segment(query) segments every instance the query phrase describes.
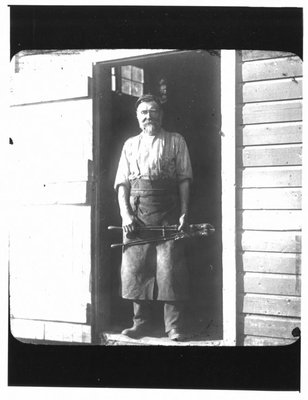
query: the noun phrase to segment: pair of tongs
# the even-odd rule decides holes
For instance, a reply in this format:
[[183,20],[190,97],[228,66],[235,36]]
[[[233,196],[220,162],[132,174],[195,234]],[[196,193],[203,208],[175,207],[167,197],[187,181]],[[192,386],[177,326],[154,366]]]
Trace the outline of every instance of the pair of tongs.
[[[177,240],[198,237],[209,236],[215,232],[215,228],[211,224],[207,223],[202,223],[198,224],[193,224],[189,225],[184,231],[178,231],[179,225],[156,226],[152,225],[138,226],[135,231],[135,233],[148,231],[157,232],[161,232],[161,237],[154,237],[150,238],[133,240],[129,242],[125,243],[119,243],[111,244],[111,248],[122,247],[127,247],[137,245],[141,245],[156,242],[162,242],[170,240]],[[108,226],[108,230],[121,230],[124,228],[117,226]],[[169,235],[166,234],[169,233]]]

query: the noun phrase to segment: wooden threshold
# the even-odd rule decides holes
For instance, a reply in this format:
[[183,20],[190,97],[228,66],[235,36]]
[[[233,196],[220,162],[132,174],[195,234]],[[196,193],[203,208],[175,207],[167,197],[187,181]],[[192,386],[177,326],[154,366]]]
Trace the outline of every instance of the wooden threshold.
[[104,334],[101,344],[108,346],[126,346],[124,345],[133,346],[223,346],[223,340],[189,340],[180,342],[176,342],[171,340],[167,337],[158,338],[150,337],[145,337],[138,339],[132,339],[123,335],[119,334]]
[[173,341],[169,339],[162,329],[153,330],[153,334],[137,339],[133,339],[121,334],[121,329],[114,329],[111,331],[102,333],[100,344],[108,346],[121,346],[125,345],[134,346],[223,346],[223,340],[219,333],[219,326],[212,325],[205,332],[195,333],[185,333],[186,340],[179,342]]

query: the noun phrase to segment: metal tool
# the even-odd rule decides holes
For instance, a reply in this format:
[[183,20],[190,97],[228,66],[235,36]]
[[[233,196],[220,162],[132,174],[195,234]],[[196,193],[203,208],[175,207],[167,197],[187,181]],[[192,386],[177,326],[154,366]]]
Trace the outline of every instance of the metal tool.
[[[201,223],[199,224],[193,224],[189,225],[185,231],[178,231],[179,225],[157,226],[146,225],[142,226],[137,226],[135,231],[136,235],[139,232],[161,232],[161,236],[143,239],[132,240],[132,241],[125,243],[119,243],[111,244],[111,248],[122,247],[130,247],[130,246],[146,244],[156,242],[162,242],[170,240],[178,240],[191,238],[198,237],[209,236],[215,232],[215,228],[211,224],[205,223]],[[121,230],[124,228],[117,226],[108,226],[108,230]],[[169,233],[169,235],[166,234]]]

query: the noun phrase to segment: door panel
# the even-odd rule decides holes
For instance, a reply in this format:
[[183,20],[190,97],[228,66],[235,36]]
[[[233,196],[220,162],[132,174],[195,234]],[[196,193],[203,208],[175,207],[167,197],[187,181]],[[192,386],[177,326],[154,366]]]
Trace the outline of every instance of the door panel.
[[87,99],[50,103],[41,103],[30,105],[11,107],[11,127],[14,144],[14,159],[18,184],[22,183],[26,184],[81,181],[88,181],[88,160],[92,158],[92,99]]
[[[12,159],[14,167],[12,175],[12,197],[13,203],[10,228],[10,309],[12,334],[21,340],[26,339],[36,339],[71,342],[91,342],[91,328],[89,318],[89,311],[91,303],[90,277],[91,271],[91,190],[92,174],[91,170],[92,156],[92,98],[62,100],[64,96],[63,86],[55,85],[52,102],[41,94],[39,103],[18,105],[11,108]],[[88,83],[88,78],[77,73],[75,83],[76,87],[84,88]],[[28,76],[21,73],[18,78],[19,83]],[[36,93],[45,94],[36,87]],[[18,99],[25,98],[18,93]],[[69,96],[74,93],[68,90]],[[47,72],[44,78],[48,80]],[[58,97],[56,90],[59,86]]]
[[22,206],[15,209],[14,224],[11,225],[13,233],[10,238],[11,254],[10,285],[11,307],[11,314],[13,318],[49,320],[86,323],[86,312],[87,304],[91,302],[89,289],[90,263],[90,253],[83,250],[90,248],[90,207],[66,206]]

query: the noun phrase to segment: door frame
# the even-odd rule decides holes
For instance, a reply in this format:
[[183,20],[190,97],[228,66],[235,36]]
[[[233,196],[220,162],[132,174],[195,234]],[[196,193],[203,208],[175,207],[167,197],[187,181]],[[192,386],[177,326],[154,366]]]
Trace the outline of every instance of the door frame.
[[236,346],[236,279],[237,275],[236,266],[236,249],[237,245],[236,220],[236,83],[236,50],[222,50],[221,53],[221,151],[221,177],[222,197],[221,201],[222,223],[222,251],[223,309],[223,345],[228,346]]
[[[220,67],[221,73],[221,179],[222,197],[221,201],[222,225],[222,290],[223,314],[223,345],[230,346],[236,345],[236,174],[236,124],[235,120],[236,114],[236,72],[236,50],[220,50],[221,62]],[[110,298],[103,290],[110,282],[110,273],[101,270],[102,251],[101,240],[101,216],[103,196],[100,190],[104,176],[104,171],[101,165],[101,151],[103,146],[102,133],[102,125],[100,119],[100,110],[104,109],[108,115],[108,94],[104,90],[106,86],[106,78],[104,81],[102,66],[108,66],[126,62],[140,61],[146,59],[162,57],[191,51],[168,50],[148,54],[145,49],[145,54],[131,57],[118,57],[117,59],[102,61],[93,64],[93,77],[92,82],[93,104],[93,190],[92,227],[91,231],[92,239],[91,255],[92,263],[92,277],[91,281],[92,305],[91,319],[92,325],[92,343],[99,344],[101,340],[100,335],[104,326],[108,326],[110,316],[108,312],[110,308]],[[103,311],[100,306],[101,302],[105,304]]]

